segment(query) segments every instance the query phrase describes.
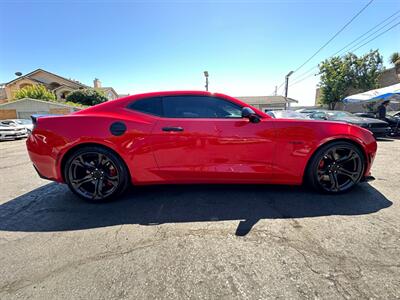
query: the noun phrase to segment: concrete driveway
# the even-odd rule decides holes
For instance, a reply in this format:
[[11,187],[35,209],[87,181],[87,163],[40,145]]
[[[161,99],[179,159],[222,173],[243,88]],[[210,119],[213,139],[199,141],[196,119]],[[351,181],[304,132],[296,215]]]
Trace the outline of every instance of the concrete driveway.
[[379,148],[373,171],[377,180],[370,184],[364,183],[349,193],[336,196],[321,195],[300,187],[203,185],[197,186],[157,186],[133,189],[117,202],[100,205],[87,204],[76,198],[66,187],[40,179],[29,162],[23,141],[0,142],[0,299],[191,299],[342,298],[373,298],[400,299],[400,140],[379,141]]

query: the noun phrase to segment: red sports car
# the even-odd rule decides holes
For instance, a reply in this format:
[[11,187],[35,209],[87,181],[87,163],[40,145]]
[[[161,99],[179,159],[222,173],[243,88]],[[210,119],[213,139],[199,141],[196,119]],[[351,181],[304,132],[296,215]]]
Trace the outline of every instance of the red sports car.
[[347,191],[359,182],[371,178],[370,170],[377,148],[376,141],[368,130],[357,126],[343,123],[311,120],[275,119],[243,102],[224,94],[193,91],[161,92],[134,95],[100,104],[69,115],[33,117],[35,126],[27,141],[28,152],[35,168],[41,177],[67,184],[74,193],[90,201],[101,201],[108,200],[122,193],[129,185],[217,183],[244,184],[248,183],[301,185],[305,181],[317,189],[331,193]]

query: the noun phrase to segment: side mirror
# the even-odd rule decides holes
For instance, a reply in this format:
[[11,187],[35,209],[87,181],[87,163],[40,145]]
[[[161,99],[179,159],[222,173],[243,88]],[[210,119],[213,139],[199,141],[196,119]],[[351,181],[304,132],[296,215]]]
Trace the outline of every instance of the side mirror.
[[242,110],[242,117],[245,118],[249,119],[251,123],[256,123],[260,122],[260,119],[258,115],[249,107],[243,107]]

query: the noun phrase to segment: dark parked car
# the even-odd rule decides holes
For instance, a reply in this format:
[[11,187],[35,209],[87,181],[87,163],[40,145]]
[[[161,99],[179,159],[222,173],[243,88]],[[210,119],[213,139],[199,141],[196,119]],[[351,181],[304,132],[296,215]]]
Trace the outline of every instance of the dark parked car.
[[377,137],[382,137],[386,136],[391,133],[391,129],[388,123],[384,121],[372,118],[364,117],[360,117],[345,111],[325,111],[321,110],[313,113],[308,117],[315,119],[321,120],[340,121],[360,126],[367,129],[373,133]]
[[[394,135],[399,135],[400,133],[400,112],[396,111],[392,111],[387,113],[385,122],[386,121],[391,129],[391,134]],[[366,118],[373,118],[377,119],[377,114],[372,112],[366,112],[362,113],[355,113],[356,116]]]
[[391,111],[387,112],[387,115],[389,115],[393,117],[399,117],[400,119],[400,111]]

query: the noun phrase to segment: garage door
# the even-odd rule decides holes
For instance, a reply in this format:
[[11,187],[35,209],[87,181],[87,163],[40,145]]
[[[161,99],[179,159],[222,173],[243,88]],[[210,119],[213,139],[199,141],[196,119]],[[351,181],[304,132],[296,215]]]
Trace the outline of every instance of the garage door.
[[18,112],[18,118],[23,119],[30,119],[31,117],[31,115],[38,114],[49,114],[49,112],[47,111],[43,111],[39,112],[37,111],[35,112]]

